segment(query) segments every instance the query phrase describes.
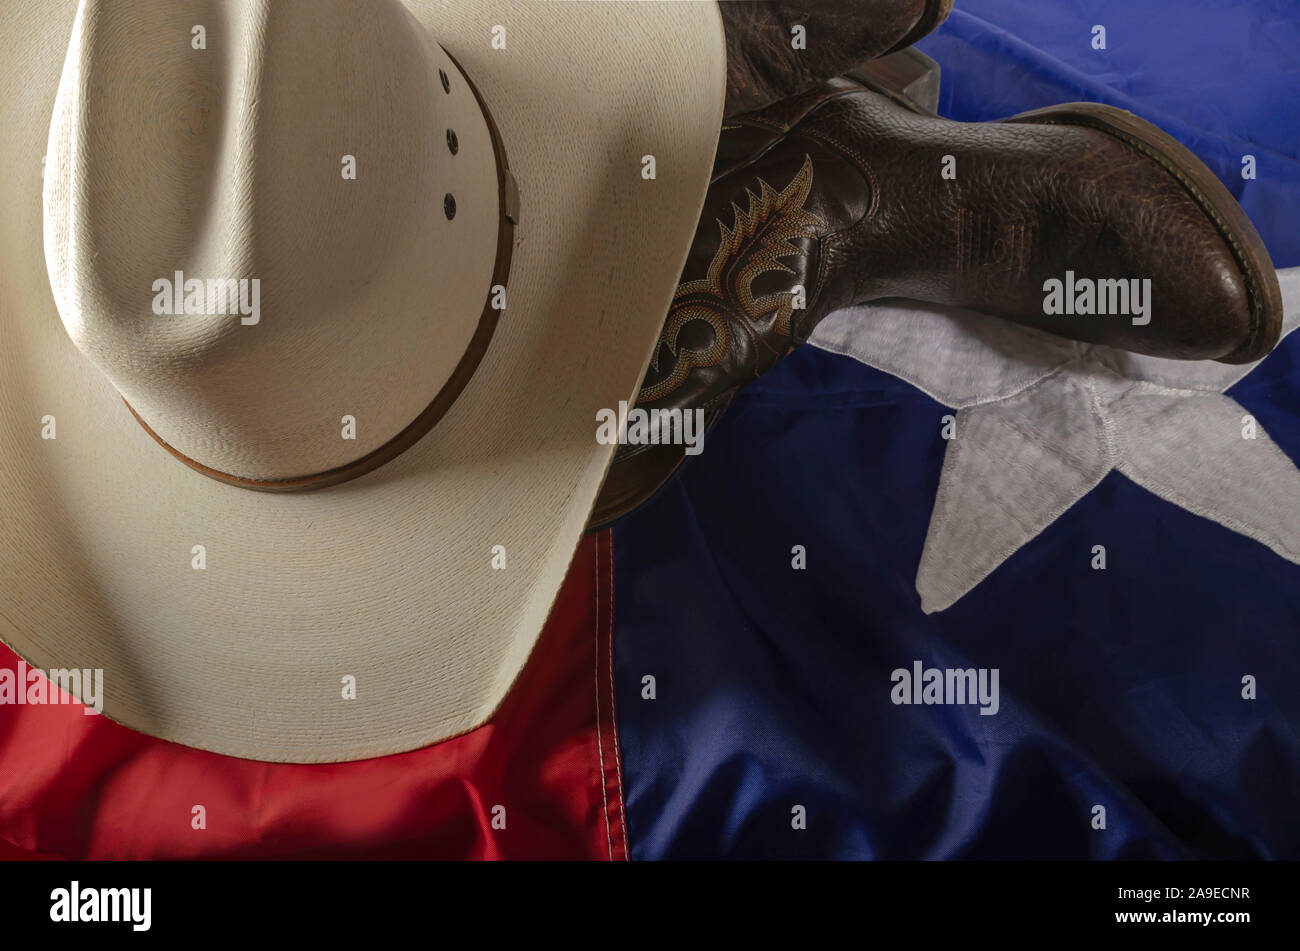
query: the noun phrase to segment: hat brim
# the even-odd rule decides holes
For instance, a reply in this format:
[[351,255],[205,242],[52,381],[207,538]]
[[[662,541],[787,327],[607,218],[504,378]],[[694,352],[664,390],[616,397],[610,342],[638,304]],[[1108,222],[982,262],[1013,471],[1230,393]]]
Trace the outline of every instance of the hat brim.
[[[725,58],[721,21],[713,2],[509,3],[487,0],[402,0],[472,78],[498,125],[521,196],[506,307],[482,364],[446,416],[420,442],[383,468],[337,487],[279,496],[221,484],[178,463],[141,428],[112,386],[70,342],[54,304],[42,247],[42,168],[51,113],[77,4],[74,0],[15,0],[0,14],[0,364],[0,638],[36,668],[102,668],[104,715],[144,733],[223,754],[279,762],[339,762],[410,750],[469,730],[489,719],[529,657],[581,535],[615,448],[596,442],[597,411],[633,398],[659,334],[703,204],[722,115]],[[655,155],[657,177],[642,179],[642,155]],[[490,44],[497,24],[507,26],[506,50]],[[42,419],[54,416],[56,439],[43,438]],[[191,565],[197,545],[204,548],[205,569]],[[343,688],[354,677],[355,700]]]

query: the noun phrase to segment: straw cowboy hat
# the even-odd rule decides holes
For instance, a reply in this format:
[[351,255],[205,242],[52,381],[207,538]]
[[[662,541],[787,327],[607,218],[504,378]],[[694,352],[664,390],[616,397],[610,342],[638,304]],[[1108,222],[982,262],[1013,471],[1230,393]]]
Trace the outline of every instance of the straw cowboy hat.
[[705,195],[723,110],[723,25],[713,2],[545,3],[474,0],[8,0],[0,12],[0,476],[0,638],[36,669],[102,669],[103,713],[129,727],[195,747],[264,761],[313,762],[359,759],[416,748],[479,726],[493,713],[528,658],[574,552],[615,447],[596,441],[596,412],[634,397],[673,295]]

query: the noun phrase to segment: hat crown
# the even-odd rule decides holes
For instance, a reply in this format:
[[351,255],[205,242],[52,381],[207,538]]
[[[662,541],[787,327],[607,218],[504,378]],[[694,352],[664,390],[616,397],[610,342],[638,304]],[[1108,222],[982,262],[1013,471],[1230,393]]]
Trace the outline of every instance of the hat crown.
[[473,90],[452,59],[397,0],[232,0],[209,2],[83,0],[76,19],[51,122],[44,191],[46,260],[55,299],[71,340],[105,373],[143,421],[175,451],[219,472],[254,481],[291,479],[348,465],[391,441],[437,398],[471,344],[491,288],[500,214],[497,164],[489,127]]

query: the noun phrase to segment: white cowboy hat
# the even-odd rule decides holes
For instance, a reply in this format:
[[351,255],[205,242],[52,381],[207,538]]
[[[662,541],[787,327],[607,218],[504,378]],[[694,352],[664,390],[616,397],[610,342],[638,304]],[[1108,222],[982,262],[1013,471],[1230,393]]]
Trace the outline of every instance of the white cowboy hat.
[[413,749],[482,725],[506,694],[535,644],[616,447],[596,442],[596,412],[634,397],[671,300],[702,206],[721,121],[725,64],[721,19],[713,2],[550,3],[478,0],[9,0],[0,6],[0,552],[0,637],[36,669],[102,669],[103,713],[129,727],[190,746],[253,759],[296,762],[344,761]]

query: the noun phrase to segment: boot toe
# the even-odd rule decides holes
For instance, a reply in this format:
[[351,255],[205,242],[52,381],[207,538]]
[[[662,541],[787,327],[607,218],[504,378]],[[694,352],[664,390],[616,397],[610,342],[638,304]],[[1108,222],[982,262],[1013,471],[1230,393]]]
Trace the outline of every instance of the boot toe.
[[1079,135],[1070,179],[1082,194],[1073,194],[1066,216],[1075,215],[1102,237],[1095,244],[1106,270],[1128,271],[1114,276],[1150,278],[1149,322],[1116,331],[1115,344],[1149,354],[1184,359],[1212,359],[1228,363],[1248,363],[1263,358],[1279,340],[1282,316],[1281,293],[1268,251],[1244,211],[1220,181],[1193,153],[1155,126],[1130,113],[1097,103],[1074,103],[1038,110],[1005,120],[1014,123],[1043,124],[1058,128],[1064,147]]

